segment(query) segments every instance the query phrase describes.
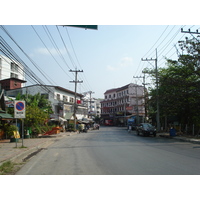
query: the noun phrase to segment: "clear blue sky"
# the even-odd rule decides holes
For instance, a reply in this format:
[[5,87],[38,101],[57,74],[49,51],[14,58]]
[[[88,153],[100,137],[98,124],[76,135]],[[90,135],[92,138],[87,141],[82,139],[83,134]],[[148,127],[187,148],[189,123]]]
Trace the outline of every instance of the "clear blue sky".
[[[157,47],[158,55],[158,67],[164,67],[165,61],[165,57],[173,59],[177,58],[177,52],[174,45],[178,46],[177,41],[191,35],[181,33],[181,29],[182,25],[120,25],[99,25],[98,30],[94,30],[59,26],[52,25],[48,26],[36,25],[31,26],[29,25],[6,25],[4,26],[24,51],[37,65],[39,69],[43,71],[48,80],[47,81],[36,68],[25,56],[20,50],[2,30],[0,30],[1,35],[35,74],[47,84],[54,84],[74,91],[74,84],[69,82],[74,80],[74,74],[68,71],[71,69],[73,70],[76,68],[84,71],[78,74],[78,80],[83,80],[83,84],[78,84],[78,92],[94,91],[93,97],[102,98],[105,91],[112,88],[123,86],[131,82],[141,84],[142,79],[133,78],[133,76],[143,76],[142,71],[144,67],[154,67],[154,62],[141,61],[141,58],[155,58],[156,55],[155,50]],[[48,30],[54,40],[63,58],[58,53],[47,35]],[[195,26],[189,25],[182,27],[186,30],[190,29],[196,31],[200,26]],[[26,84],[34,84],[29,82]]]
[[[72,9],[68,9],[62,5],[62,1],[55,5],[51,4],[41,3],[39,8],[36,4],[31,4],[27,6],[28,10],[20,7],[21,0],[16,4],[15,0],[10,8],[9,13],[14,13],[9,19],[5,18],[4,26],[24,51],[36,64],[40,71],[34,66],[4,32],[0,28],[0,34],[35,74],[46,84],[54,84],[74,91],[74,84],[69,82],[74,80],[74,74],[68,71],[71,69],[83,70],[83,73],[78,73],[78,79],[84,82],[78,85],[78,92],[82,93],[89,91],[94,91],[93,96],[97,98],[103,98],[106,90],[117,87],[123,86],[132,82],[142,84],[142,79],[133,78],[133,76],[142,76],[142,70],[146,67],[155,67],[154,62],[141,61],[141,58],[155,58],[156,55],[155,50],[157,47],[158,55],[158,67],[164,67],[165,57],[173,59],[177,59],[177,52],[174,45],[178,46],[177,41],[186,37],[193,37],[188,34],[181,33],[181,27],[184,26],[184,30],[191,28],[194,32],[200,25],[194,26],[197,13],[196,7],[194,7],[191,15],[187,9],[187,5],[182,5],[180,10],[179,4],[174,3],[172,7],[169,1],[164,7],[153,1],[147,1],[138,2],[133,5],[132,1],[124,1],[124,6],[116,1],[114,8],[112,3],[107,2],[106,6],[99,4],[93,5],[91,0],[84,3],[90,3],[90,7],[84,8],[83,3],[79,2],[78,7],[76,2],[69,3]],[[98,25],[98,30],[87,30],[79,28],[56,26],[51,24],[94,24]],[[54,46],[47,35],[48,30],[51,35],[63,57],[59,56]],[[5,6],[9,6],[10,2],[4,2]],[[3,10],[2,16],[9,12]],[[47,26],[37,25],[38,24],[48,24]],[[41,74],[40,70],[44,72],[45,77]],[[35,83],[28,81],[27,85]],[[180,25],[182,24],[192,24],[190,25]],[[147,78],[147,82],[152,81]],[[26,25],[17,25],[19,24],[28,24]],[[176,25],[168,25],[169,24],[178,24]],[[187,12],[187,16],[183,14]],[[29,24],[36,24],[32,26]]]

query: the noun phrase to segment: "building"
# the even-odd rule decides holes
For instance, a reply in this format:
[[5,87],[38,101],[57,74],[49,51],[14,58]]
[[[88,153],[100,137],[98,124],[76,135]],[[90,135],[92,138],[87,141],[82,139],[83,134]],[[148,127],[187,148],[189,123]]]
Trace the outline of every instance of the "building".
[[0,80],[1,88],[5,90],[9,90],[14,89],[21,88],[23,84],[23,83],[27,82],[25,80],[21,80],[16,78],[7,78],[9,79]]
[[141,116],[145,117],[145,103],[144,86],[141,86],[136,84],[130,83],[130,84],[117,88],[107,90],[104,94],[104,99],[101,103],[101,116],[105,125],[108,121],[111,126],[111,124],[116,125],[126,125],[127,123],[127,119],[131,116],[135,115],[137,116]]
[[[16,89],[7,90],[5,94],[9,97],[16,97],[18,93],[23,94],[21,95],[27,94],[36,95],[34,94],[41,93],[39,94],[46,96],[44,97],[50,101],[52,105],[52,109],[54,113],[51,116],[52,119],[57,119],[60,117],[68,120],[73,119],[74,108],[75,102],[75,92],[69,90],[58,86],[44,85],[40,85],[36,84],[38,85],[33,85],[20,88]],[[76,106],[77,104],[76,113],[76,117],[78,120],[82,120],[82,118],[87,118],[87,107],[82,104],[82,99],[83,95],[77,93],[76,97],[77,101]]]
[[23,65],[16,61],[12,60],[11,61],[8,57],[1,55],[0,56],[0,80],[9,79],[11,78],[15,78],[17,80],[21,80],[23,81],[21,83],[23,88],[25,82],[25,76],[24,69]]
[[91,96],[91,94],[94,92],[88,91],[90,92],[85,92],[84,95],[83,102],[84,100],[84,105],[87,106],[88,110],[88,114],[89,118],[93,118],[94,119],[95,117],[99,117],[100,119],[101,113],[101,103],[99,103],[103,100],[102,99],[98,99]]

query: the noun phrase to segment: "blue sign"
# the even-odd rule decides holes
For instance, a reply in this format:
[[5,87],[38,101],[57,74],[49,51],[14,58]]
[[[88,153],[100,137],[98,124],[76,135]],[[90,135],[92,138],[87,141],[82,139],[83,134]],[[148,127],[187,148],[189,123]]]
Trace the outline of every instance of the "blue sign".
[[16,105],[16,109],[19,111],[23,111],[25,107],[24,103],[22,102],[17,102]]
[[15,118],[25,118],[25,101],[15,101],[14,112],[15,116],[14,114]]

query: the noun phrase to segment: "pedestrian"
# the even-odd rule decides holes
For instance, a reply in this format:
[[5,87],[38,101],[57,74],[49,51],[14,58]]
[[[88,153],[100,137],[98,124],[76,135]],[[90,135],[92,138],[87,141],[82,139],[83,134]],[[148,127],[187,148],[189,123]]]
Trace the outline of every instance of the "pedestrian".
[[128,128],[128,133],[130,133],[132,128],[130,125]]

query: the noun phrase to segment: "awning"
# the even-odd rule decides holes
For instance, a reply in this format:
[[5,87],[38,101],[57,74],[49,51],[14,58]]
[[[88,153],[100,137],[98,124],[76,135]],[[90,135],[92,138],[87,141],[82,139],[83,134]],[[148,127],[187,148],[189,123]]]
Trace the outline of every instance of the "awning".
[[59,121],[64,121],[62,122],[66,121],[67,121],[67,120],[61,117],[59,117]]
[[74,113],[66,113],[65,115],[65,119],[70,120],[74,119],[73,114]]
[[9,120],[14,119],[10,114],[6,113],[0,113],[0,120]]

